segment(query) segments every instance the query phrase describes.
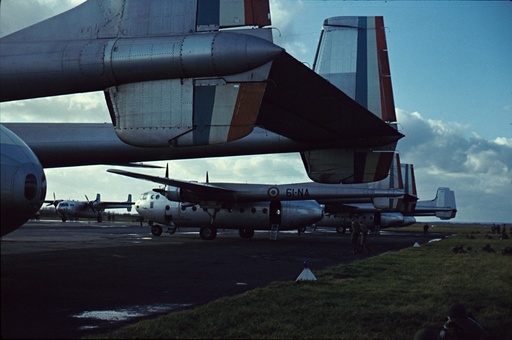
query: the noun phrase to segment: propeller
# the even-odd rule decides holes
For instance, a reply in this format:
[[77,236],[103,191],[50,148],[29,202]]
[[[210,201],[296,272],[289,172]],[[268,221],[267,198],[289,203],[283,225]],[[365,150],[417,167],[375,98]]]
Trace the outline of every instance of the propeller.
[[209,178],[208,171],[206,171],[206,184],[210,183],[209,182]]
[[91,202],[88,198],[86,194],[85,197],[88,203],[87,203],[90,208],[91,208],[94,213],[95,211],[93,202]]
[[54,200],[53,201],[48,203],[47,206],[53,205],[56,209],[57,205],[63,200],[57,200],[54,192],[53,195]]

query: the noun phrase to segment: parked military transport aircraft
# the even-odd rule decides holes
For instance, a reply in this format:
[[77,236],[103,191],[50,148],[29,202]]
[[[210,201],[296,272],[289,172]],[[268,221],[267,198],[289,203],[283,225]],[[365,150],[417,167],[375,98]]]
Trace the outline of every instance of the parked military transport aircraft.
[[437,191],[436,196],[433,200],[417,201],[413,210],[405,212],[399,209],[395,211],[389,210],[379,210],[369,204],[355,205],[347,205],[347,211],[338,213],[327,214],[314,226],[321,227],[335,227],[339,233],[345,233],[347,229],[351,229],[351,223],[353,218],[357,218],[367,225],[370,230],[401,227],[409,226],[417,222],[415,216],[434,216],[443,220],[447,220],[456,217],[456,207],[454,191],[444,187],[440,187]]
[[[414,169],[413,164],[400,164],[397,157],[398,162],[396,167],[391,166],[389,180],[387,187],[392,188],[396,187],[404,189],[404,196],[400,198],[376,198],[372,203],[350,202],[342,204],[326,204],[324,207],[325,213],[323,219],[316,224],[316,226],[329,227],[333,227],[337,228],[338,232],[342,233],[351,228],[352,219],[356,218],[366,225],[372,230],[377,229],[395,227],[403,227],[416,223],[415,216],[434,216],[443,220],[447,220],[455,217],[457,211],[454,191],[444,187],[438,188],[436,196],[433,200],[418,201]],[[378,182],[381,184],[386,182],[386,180]],[[395,176],[391,175],[395,170]],[[396,169],[401,169],[397,173]]]
[[128,212],[130,212],[133,204],[131,194],[129,194],[126,202],[111,202],[101,201],[99,192],[95,200],[90,202],[86,195],[87,201],[69,200],[52,200],[54,201],[45,200],[45,203],[54,204],[57,213],[61,218],[63,222],[73,219],[82,218],[96,218],[98,222],[102,222],[103,216],[103,212],[108,209],[126,208]]
[[218,229],[238,229],[241,238],[251,238],[256,230],[269,230],[277,232],[281,230],[296,230],[304,228],[321,220],[323,213],[322,207],[315,200],[281,201],[277,200],[265,201],[242,202],[215,208],[202,208],[198,205],[185,202],[170,201],[165,196],[153,191],[142,194],[135,204],[135,208],[139,214],[149,221],[153,235],[158,236],[162,234],[162,225],[168,226],[168,230],[172,235],[177,227],[199,227],[199,236],[205,240],[212,240],[216,238]]
[[[379,180],[386,177],[396,143],[403,135],[397,131],[383,21],[382,17],[329,18],[325,22],[313,71],[273,43],[268,1],[242,0],[212,2],[207,1],[127,0],[88,0],[73,9],[0,38],[0,102],[90,91],[103,91],[113,124],[3,124],[1,156],[2,173],[1,230],[2,236],[20,226],[38,210],[44,200],[46,185],[43,168],[95,164],[126,164],[139,161],[280,152],[300,152],[308,175],[314,181],[329,183],[359,183]],[[334,46],[343,46],[346,53],[340,53]]]
[[318,202],[370,202],[380,197],[392,198],[404,196],[403,189],[384,189],[374,188],[372,184],[355,184],[349,185],[313,183],[281,184],[277,185],[236,183],[211,183],[208,179],[203,183],[169,179],[167,167],[165,178],[115,169],[106,170],[109,172],[134,178],[146,180],[165,185],[164,188],[157,188],[143,194],[137,202],[135,207],[139,214],[152,223],[152,233],[159,236],[162,232],[161,224],[171,226],[171,232],[175,226],[200,227],[200,236],[204,239],[214,239],[218,228],[231,229],[240,229],[241,237],[252,237],[255,229],[266,230],[297,230],[319,221],[322,217],[322,208]]

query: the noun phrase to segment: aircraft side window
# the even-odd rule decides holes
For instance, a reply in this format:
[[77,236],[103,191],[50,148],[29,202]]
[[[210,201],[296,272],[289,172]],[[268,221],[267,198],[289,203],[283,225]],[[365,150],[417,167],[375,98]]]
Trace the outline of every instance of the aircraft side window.
[[168,210],[166,211],[170,210],[170,206],[168,205],[166,205],[165,210]]
[[261,211],[265,214],[269,213],[268,212],[268,209],[266,208],[265,208]]
[[160,195],[156,195],[156,196],[157,201],[160,197]]
[[149,198],[154,199],[154,195],[150,195],[152,196]]
[[252,213],[256,213],[256,208],[253,207],[251,210]]
[[193,211],[196,211],[197,209],[196,205],[195,207],[194,205],[192,208]]
[[244,213],[245,209],[243,208],[241,208],[239,209],[240,213]]
[[184,211],[186,210],[186,207],[182,206],[181,205],[181,210]]

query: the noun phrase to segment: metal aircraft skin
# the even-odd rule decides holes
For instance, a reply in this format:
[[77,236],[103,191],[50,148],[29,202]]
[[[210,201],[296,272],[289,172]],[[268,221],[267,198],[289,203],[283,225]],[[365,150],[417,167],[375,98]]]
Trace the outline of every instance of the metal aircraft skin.
[[[123,164],[152,160],[286,152],[300,152],[308,175],[313,181],[327,183],[362,183],[380,180],[386,176],[397,141],[404,136],[397,129],[391,85],[383,17],[339,17],[326,20],[313,71],[273,43],[268,1],[189,1],[89,0],[70,10],[0,38],[0,102],[92,91],[103,91],[112,122],[107,124],[39,124],[35,123],[3,124],[1,160],[2,194],[1,235],[5,234],[24,224],[43,203],[46,186],[43,168],[100,164]],[[330,48],[334,43],[354,52],[356,60]],[[36,155],[28,161],[20,156],[20,151],[29,148]],[[35,169],[29,174],[15,170],[24,164]],[[5,143],[16,147],[3,148],[5,130],[10,130],[10,140]],[[9,217],[12,205],[18,205],[16,218]],[[325,68],[327,62],[337,67]],[[28,195],[34,186],[35,196]]]
[[316,226],[327,227],[335,227],[339,232],[343,233],[352,227],[352,220],[355,218],[373,230],[377,227],[381,229],[395,227],[404,227],[416,223],[415,216],[434,216],[442,220],[454,219],[457,211],[454,191],[444,187],[438,188],[436,196],[433,200],[420,201],[418,198],[413,164],[401,164],[397,153],[395,163],[390,169],[389,181],[383,181],[379,183],[387,183],[387,188],[400,188],[405,191],[402,198],[377,198],[371,203],[364,203],[328,204],[324,206],[325,213],[323,219],[316,224]]
[[256,230],[272,230],[276,232],[284,230],[299,230],[315,223],[322,219],[323,213],[322,207],[315,200],[285,201],[258,201],[234,203],[223,207],[211,208],[202,208],[198,205],[182,202],[170,201],[164,196],[153,190],[142,194],[135,204],[135,208],[139,214],[149,221],[153,235],[158,236],[162,234],[162,225],[168,226],[168,231],[172,234],[178,227],[198,227],[200,237],[204,240],[212,240],[216,238],[218,229],[238,229],[241,238],[251,238]]
[[270,201],[317,200],[320,204],[327,201],[340,203],[346,200],[353,202],[370,202],[374,199],[381,197],[390,198],[402,197],[405,192],[401,189],[384,189],[374,188],[372,184],[354,184],[350,185],[334,184],[327,184],[311,182],[287,184],[263,184],[241,183],[207,182],[184,181],[168,178],[168,174],[164,177],[160,177],[116,169],[107,169],[108,172],[133,178],[146,180],[165,185],[165,189],[157,188],[152,190],[165,196],[170,201],[198,204],[202,208],[212,208],[223,207],[234,203]]
[[369,227],[373,231],[378,223],[379,229],[406,227],[417,222],[415,217],[432,216],[445,221],[456,217],[456,206],[454,192],[448,188],[444,187],[437,188],[436,197],[432,200],[417,201],[415,208],[411,211],[402,211],[380,210],[369,204],[350,205],[351,209],[347,207],[347,211],[343,212],[329,214],[325,213],[323,218],[314,225],[318,227],[329,227],[336,228],[339,233],[345,233],[347,229],[351,229],[352,219],[356,218]]
[[217,228],[240,229],[240,235],[245,238],[252,237],[254,230],[300,230],[319,221],[323,215],[322,203],[328,202],[340,204],[347,202],[371,202],[383,196],[388,199],[404,197],[403,189],[380,189],[379,184],[371,183],[345,185],[326,184],[310,182],[306,183],[282,184],[213,183],[208,180],[208,173],[205,183],[178,180],[169,178],[167,167],[165,177],[154,176],[115,169],[110,169],[106,171],[116,174],[163,184],[165,188],[156,188],[151,192],[144,193],[135,205],[137,212],[149,221],[154,235],[160,235],[162,231],[160,224],[169,226],[172,233],[175,227],[200,227],[200,236],[204,239],[211,239],[215,237]]
[[45,200],[45,203],[55,206],[56,212],[61,218],[63,222],[70,220],[75,220],[79,218],[96,218],[98,222],[102,222],[103,218],[103,212],[107,209],[111,209],[126,208],[128,212],[130,212],[133,204],[131,194],[128,195],[127,201],[123,202],[105,201],[101,201],[100,195],[98,192],[94,201],[89,201],[86,195],[87,201],[71,200]]

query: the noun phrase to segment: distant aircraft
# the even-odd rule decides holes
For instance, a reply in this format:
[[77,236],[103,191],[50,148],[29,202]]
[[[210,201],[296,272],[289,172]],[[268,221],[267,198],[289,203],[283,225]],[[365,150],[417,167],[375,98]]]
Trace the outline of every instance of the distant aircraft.
[[[3,235],[22,225],[43,202],[46,185],[43,168],[97,164],[125,164],[142,161],[265,153],[300,152],[308,175],[314,181],[326,183],[361,183],[379,180],[386,176],[397,141],[404,136],[397,130],[390,76],[383,17],[363,17],[331,18],[326,20],[313,71],[273,43],[268,1],[240,0],[226,2],[154,0],[150,1],[128,0],[110,1],[88,0],[73,9],[0,38],[0,102],[90,91],[103,91],[113,124],[77,124],[41,123],[5,124],[1,131],[10,130],[11,140],[16,139],[14,148],[2,148],[2,202],[1,227]],[[16,221],[9,217],[6,207],[32,205],[30,210],[20,209]],[[32,149],[36,157],[28,162],[20,158],[20,149]],[[16,170],[22,163],[34,169],[29,176]],[[34,197],[25,195],[26,186],[34,189]],[[331,46],[344,46],[344,54]]]
[[323,219],[316,224],[317,227],[336,227],[339,233],[345,233],[346,229],[351,229],[352,220],[356,218],[366,225],[371,230],[395,227],[404,227],[416,223],[415,216],[434,216],[444,220],[455,218],[457,210],[454,191],[444,187],[438,188],[436,196],[433,200],[419,201],[418,200],[413,164],[401,164],[397,154],[395,166],[391,166],[389,178],[375,184],[380,187],[399,188],[404,190],[404,197],[396,198],[377,198],[371,203],[352,202],[341,204],[328,204],[324,206],[325,213]]
[[128,212],[130,212],[134,203],[132,200],[132,196],[130,193],[126,202],[109,202],[101,201],[99,192],[94,201],[89,201],[86,195],[87,201],[69,200],[45,200],[45,203],[54,204],[57,213],[61,218],[63,222],[79,218],[96,218],[98,222],[102,222],[104,210],[109,209],[126,208]]
[[350,211],[327,214],[320,221],[315,224],[316,227],[331,227],[336,228],[339,233],[344,233],[351,228],[351,223],[353,218],[357,218],[367,225],[370,230],[374,230],[378,227],[380,229],[402,227],[408,226],[417,222],[415,217],[424,216],[434,216],[443,220],[447,220],[455,217],[457,212],[454,192],[448,188],[444,187],[440,187],[437,191],[436,196],[433,200],[417,201],[415,207],[412,211],[390,210],[379,210],[369,204],[359,205],[352,205]]

